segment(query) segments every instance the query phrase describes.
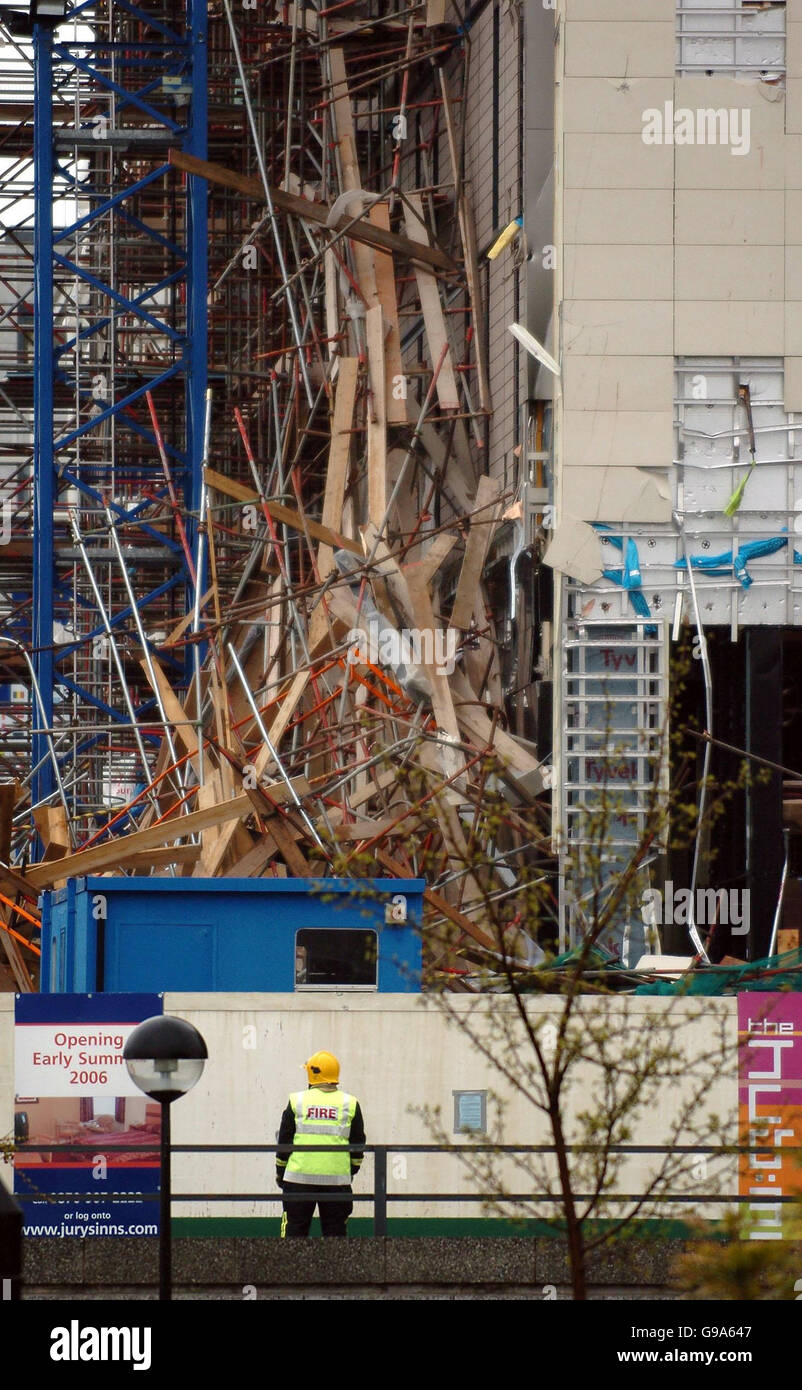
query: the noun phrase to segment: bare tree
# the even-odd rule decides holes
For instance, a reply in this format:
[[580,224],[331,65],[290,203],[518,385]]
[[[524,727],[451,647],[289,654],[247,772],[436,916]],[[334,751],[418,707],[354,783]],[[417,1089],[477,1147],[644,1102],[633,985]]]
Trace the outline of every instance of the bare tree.
[[[506,768],[489,752],[460,783],[437,787],[432,780],[431,759],[411,759],[403,775],[411,782],[406,799],[418,809],[406,860],[438,887],[443,912],[426,923],[424,998],[465,1035],[498,1076],[499,1086],[490,1093],[491,1143],[460,1144],[462,1162],[481,1193],[496,1194],[491,1205],[506,1214],[552,1216],[565,1233],[574,1299],[587,1297],[589,1257],[651,1217],[665,1218],[668,1195],[671,1216],[698,1210],[701,1196],[714,1196],[736,1170],[737,1119],[727,1100],[725,1120],[715,1113],[715,1092],[736,1076],[737,1054],[730,1004],[719,999],[633,997],[634,988],[646,978],[611,964],[610,942],[641,908],[647,866],[668,848],[708,835],[735,788],[707,785],[702,797],[692,758],[675,757],[670,796],[663,773],[670,746],[666,730],[649,729],[643,736],[653,780],[637,812],[637,829],[611,869],[613,826],[636,821],[631,800],[605,777],[584,812],[576,842],[563,846],[561,868],[575,887],[581,930],[573,951],[557,955],[555,936],[555,858],[542,802],[511,799]],[[511,1097],[523,1101],[531,1117],[526,1139],[536,1151],[511,1157],[498,1151],[506,1136],[504,1117]],[[438,1142],[454,1143],[435,1106],[420,1111]],[[376,859],[350,852],[342,867],[349,873],[375,874]],[[619,756],[611,725],[598,733],[605,766]],[[448,863],[430,861],[426,846],[433,841],[448,844]],[[640,1142],[660,1151],[634,1156],[630,1149]],[[512,1142],[523,1142],[519,1119]],[[475,1004],[467,1008],[464,993],[475,994]]]

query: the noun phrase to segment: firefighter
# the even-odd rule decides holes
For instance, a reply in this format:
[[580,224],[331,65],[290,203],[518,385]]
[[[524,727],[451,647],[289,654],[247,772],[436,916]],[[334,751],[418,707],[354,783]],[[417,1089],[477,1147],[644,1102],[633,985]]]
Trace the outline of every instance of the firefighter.
[[[282,1190],[283,1210],[281,1237],[307,1237],[317,1204],[323,1236],[345,1237],[347,1220],[353,1209],[351,1179],[359,1170],[363,1156],[362,1152],[349,1152],[347,1145],[364,1145],[365,1133],[360,1105],[355,1097],[339,1089],[339,1060],[328,1051],[318,1051],[305,1063],[309,1089],[291,1095],[281,1119],[276,1160],[276,1180]],[[303,1152],[309,1145],[326,1146],[314,1152]]]

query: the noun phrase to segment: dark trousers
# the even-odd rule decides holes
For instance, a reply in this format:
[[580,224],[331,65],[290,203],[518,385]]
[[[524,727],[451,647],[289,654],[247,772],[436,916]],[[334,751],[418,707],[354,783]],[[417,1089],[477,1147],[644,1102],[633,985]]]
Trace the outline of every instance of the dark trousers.
[[[282,1190],[283,1214],[280,1233],[282,1238],[293,1237],[308,1237],[316,1205],[318,1208],[323,1237],[345,1237],[347,1220],[353,1209],[351,1186],[334,1186],[318,1190],[307,1185],[284,1181]],[[319,1200],[328,1196],[333,1200]]]

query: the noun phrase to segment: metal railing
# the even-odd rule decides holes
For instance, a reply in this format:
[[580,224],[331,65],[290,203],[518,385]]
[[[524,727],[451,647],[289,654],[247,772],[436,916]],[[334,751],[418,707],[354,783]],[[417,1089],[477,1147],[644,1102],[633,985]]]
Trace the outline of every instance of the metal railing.
[[[443,1144],[366,1144],[341,1146],[350,1153],[374,1156],[374,1191],[347,1195],[355,1203],[373,1203],[373,1236],[386,1236],[389,1203],[451,1203],[516,1204],[563,1203],[561,1192],[439,1192],[413,1193],[388,1191],[388,1159],[390,1155],[425,1154],[452,1155],[456,1157],[492,1154],[499,1158],[523,1155],[555,1155],[555,1145]],[[574,1201],[626,1205],[641,1203],[650,1207],[683,1203],[689,1206],[732,1205],[766,1206],[802,1204],[802,1174],[800,1170],[800,1193],[790,1194],[770,1191],[758,1194],[679,1192],[630,1193],[614,1191],[602,1193],[573,1192]],[[635,1157],[667,1154],[737,1159],[748,1154],[781,1155],[802,1154],[802,1146],[738,1145],[566,1145],[567,1153],[603,1153]],[[260,1192],[236,1193],[183,1192],[170,1194],[172,1203],[259,1203],[304,1200],[304,1195]],[[173,1144],[171,1154],[286,1154],[288,1146],[275,1144]],[[131,1201],[132,1194],[95,1190],[91,1192],[15,1192],[16,1198],[57,1203],[69,1200],[107,1204]],[[26,1144],[17,1147],[17,1153],[87,1153],[87,1146],[66,1143]],[[117,1153],[159,1155],[159,1144],[133,1144]],[[342,1193],[335,1188],[328,1192],[315,1191],[315,1201],[342,1201]],[[303,1145],[303,1153],[331,1152],[331,1145]],[[158,1192],[136,1194],[136,1203],[158,1201]],[[97,1159],[103,1151],[99,1144],[93,1158]]]

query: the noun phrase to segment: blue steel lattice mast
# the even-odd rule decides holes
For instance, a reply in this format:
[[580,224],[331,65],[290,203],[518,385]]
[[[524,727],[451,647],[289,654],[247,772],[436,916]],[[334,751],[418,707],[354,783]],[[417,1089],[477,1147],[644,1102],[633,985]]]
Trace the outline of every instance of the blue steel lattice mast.
[[[199,0],[141,8],[118,0],[76,6],[59,29],[37,24],[34,30],[35,96],[35,188],[34,569],[32,647],[43,708],[34,710],[32,805],[52,800],[57,782],[46,730],[54,729],[55,747],[76,824],[90,823],[147,781],[147,725],[160,722],[151,691],[141,678],[142,631],[151,654],[163,660],[175,685],[187,685],[191,663],[160,647],[166,630],[190,611],[196,595],[191,566],[197,563],[197,520],[201,499],[207,357],[207,193],[205,180],[176,173],[167,160],[170,146],[204,159],[207,152],[206,3]],[[164,426],[164,468],[150,416],[150,400]],[[105,510],[109,509],[120,545],[109,534]],[[170,507],[169,481],[177,494],[178,509]],[[119,570],[123,553],[129,585]],[[133,589],[137,615],[126,595]]]

